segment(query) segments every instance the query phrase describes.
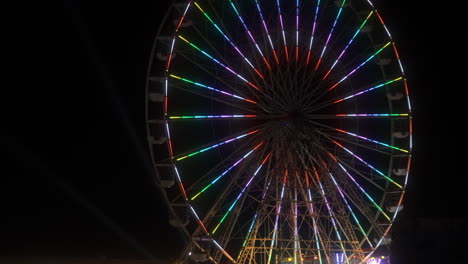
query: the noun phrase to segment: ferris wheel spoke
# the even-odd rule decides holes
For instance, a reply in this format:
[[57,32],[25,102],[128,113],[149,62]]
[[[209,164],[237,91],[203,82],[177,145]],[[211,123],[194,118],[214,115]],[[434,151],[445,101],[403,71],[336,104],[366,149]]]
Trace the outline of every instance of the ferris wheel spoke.
[[[220,97],[214,97],[213,94],[208,94],[193,90],[194,89],[189,89],[184,87],[177,84],[171,84],[171,87],[197,96],[206,98],[210,100],[215,101],[227,106],[233,107],[241,111],[246,112],[251,112],[255,113],[254,109],[238,104],[226,101],[227,100],[220,99]],[[260,109],[263,108],[261,107],[257,105]],[[168,114],[166,109],[166,115]]]
[[262,118],[255,115],[243,115],[238,114],[234,115],[193,115],[173,116],[168,116],[170,120],[220,120],[241,119]]
[[350,76],[358,70],[373,58],[377,55],[383,50],[391,44],[391,42],[387,42],[385,45],[369,57],[363,62],[342,78],[336,83],[327,90],[329,91],[335,89],[336,87]]
[[319,58],[317,63],[315,67],[315,70],[316,72],[322,60],[324,54],[327,48],[327,46],[329,42],[334,31],[336,25],[338,21],[344,6],[346,2],[346,0],[342,0],[342,2],[335,19],[333,23],[332,27],[329,33],[326,41],[322,50]]
[[238,261],[239,259],[246,247],[248,239],[250,239],[253,231],[253,229],[259,215],[264,208],[264,204],[265,198],[270,187],[272,181],[272,177],[268,177],[270,176],[270,171],[271,159],[269,159],[268,162],[268,167],[266,173],[265,180],[266,186],[263,191],[262,194],[261,199],[257,208],[255,211],[255,214],[250,225],[246,235],[242,244],[242,248],[239,252],[239,254],[237,258]]
[[384,178],[399,188],[402,189],[403,187],[392,179],[379,170],[378,170],[373,166],[360,157],[355,154],[351,151],[336,141],[328,137],[325,138],[327,138],[341,148],[357,159],[371,169],[376,172]]
[[342,102],[349,99],[353,98],[371,91],[385,86],[403,79],[403,77],[399,77],[394,79],[374,86],[370,88],[364,89],[356,93],[351,94],[344,97],[340,97],[339,99],[334,99],[326,103],[318,105],[314,108],[314,110],[318,110],[334,104]]
[[345,257],[347,263],[349,263],[347,258],[346,251],[343,244],[343,240],[338,229],[337,222],[334,215],[329,202],[325,193],[325,191],[320,180],[320,177],[314,165],[313,169],[316,179],[316,181],[319,187],[319,192],[324,200],[331,221],[337,238],[339,242],[341,249]]
[[346,169],[338,160],[337,157],[334,156],[330,153],[328,153],[340,168],[348,177],[358,188],[366,197],[382,214],[388,221],[391,221],[391,219],[385,212],[375,201],[365,190],[355,179]]
[[239,11],[232,0],[229,0],[230,4],[232,8],[236,14],[239,20],[243,26],[247,34],[251,40],[256,49],[260,55],[263,61],[269,70],[271,70],[271,66],[270,64],[261,50],[257,42],[247,26]]
[[[245,149],[250,150],[253,143],[258,140],[255,136],[250,138],[248,138],[243,142],[234,150],[228,154],[214,166],[202,175],[195,180],[190,186],[187,186],[187,192],[192,193],[198,191],[202,187],[206,186],[206,183],[212,181],[212,175],[218,173],[219,170],[225,170],[225,164],[231,163],[236,157],[245,155]],[[189,198],[187,195],[187,201]]]
[[[200,69],[204,72],[211,76],[213,79],[214,80],[221,83],[226,87],[234,91],[243,97],[244,97],[243,93],[235,87],[232,85],[228,83],[217,75],[211,70],[210,70],[203,66],[199,63],[194,60],[187,55],[181,52],[178,52],[179,56],[180,55]],[[249,91],[251,91],[250,87],[248,87]]]
[[262,79],[264,79],[264,77],[259,71],[250,61],[242,52],[233,42],[221,29],[213,20],[200,6],[195,0],[194,3],[195,5],[198,9],[204,16],[216,29],[226,40],[236,51],[257,75]]
[[374,143],[393,149],[398,150],[405,153],[409,153],[409,151],[404,149],[393,146],[382,142],[365,137],[359,135],[343,130],[339,129],[335,129],[336,131],[350,135],[364,140],[370,142]]
[[239,200],[249,187],[251,183],[257,174],[268,159],[269,158],[271,154],[268,154],[263,160],[262,162],[253,174],[242,190],[230,206],[227,211],[223,216],[219,222],[213,230],[212,233],[213,234],[217,231],[219,227],[223,222],[234,207]]
[[[331,127],[318,122],[315,122],[311,121],[311,123],[316,124],[323,127],[331,130],[332,131],[337,131],[351,136],[357,138],[370,142],[381,145],[385,147],[393,149],[398,150],[405,153],[409,153],[409,151],[404,149],[393,146],[379,141],[364,137],[344,130]],[[317,130],[318,133],[322,134],[322,133],[327,135],[336,139],[340,139],[346,142],[359,146],[388,155],[392,154],[388,152],[379,151],[381,150],[375,148],[371,148],[358,142],[346,140],[343,138],[327,133],[324,132],[320,130]]]
[[253,104],[257,104],[258,103],[254,101],[237,95],[223,91],[197,82],[190,80],[186,78],[180,77],[173,74],[170,74],[169,76],[175,79],[181,80],[181,81],[192,84],[196,86],[205,88],[222,94],[236,98]]
[[283,43],[285,52],[286,60],[287,61],[289,61],[289,54],[286,39],[284,27],[283,23],[282,10],[281,12],[280,0],[276,0],[278,12],[280,25],[282,34]]
[[325,80],[344,54],[347,50],[348,48],[354,40],[356,36],[360,33],[361,30],[365,25],[374,12],[373,10],[372,10],[356,31],[352,38],[349,41],[341,52],[338,57],[335,61],[322,79],[323,80]]
[[333,176],[331,172],[329,172],[329,176],[330,176],[343,201],[351,214],[354,220],[358,226],[365,239],[371,247],[372,248],[374,247],[370,241],[368,237],[369,236],[365,231],[361,225],[359,221],[351,207],[348,202],[340,187],[337,182]]
[[262,24],[268,39],[268,41],[271,47],[276,63],[279,64],[279,60],[273,43],[271,39],[269,31],[264,18],[260,5],[259,6],[258,0],[255,0],[256,7],[261,20],[262,20]]
[[274,226],[271,240],[269,253],[268,256],[268,260],[267,264],[270,264],[273,253],[273,249],[275,245],[275,241],[279,238],[277,238],[278,230],[279,219],[281,212],[285,188],[288,177],[288,170],[285,170],[283,178],[283,182],[282,184],[280,197],[279,201],[276,202],[276,214]]
[[296,34],[295,41],[296,39],[295,48],[295,55],[296,63],[298,62],[299,58],[299,16],[299,0],[296,0],[296,29],[295,36]]
[[384,113],[373,114],[375,113],[371,114],[331,114],[315,115],[311,114],[307,115],[311,120],[326,119],[330,119],[353,118],[351,119],[358,118],[386,118],[403,117],[407,117],[411,116],[407,113],[400,114]]
[[[306,182],[306,189],[302,186],[301,187],[300,189],[303,193],[304,199],[307,203],[307,209],[309,213],[309,216],[312,220],[312,226],[314,231],[314,235],[316,244],[319,262],[321,264],[322,264],[321,249],[321,248],[320,244],[324,242],[323,241],[320,234],[317,226],[316,215],[314,208],[314,203],[312,197],[311,191],[311,187],[307,170],[305,170],[304,173],[305,178]],[[299,181],[300,186],[303,185],[303,181]],[[307,190],[307,195],[305,194],[305,190]],[[326,259],[329,259],[328,255]],[[322,245],[324,248],[323,243]]]
[[[174,156],[175,161],[180,161],[185,159],[191,157],[209,150],[211,150],[218,147],[228,143],[233,142],[237,140],[256,133],[260,131],[260,129],[256,129],[247,133],[236,133],[239,135],[234,137],[228,138],[230,139],[216,141],[216,144],[205,144],[203,148],[199,148],[195,151],[192,151],[186,152],[183,154],[178,155]],[[186,155],[185,156],[186,153],[190,153]]]
[[310,57],[313,45],[314,37],[317,23],[317,19],[320,5],[320,0],[317,0],[317,2],[312,27],[311,37],[309,42],[309,46],[307,54],[306,65],[308,65],[310,61]]
[[194,200],[195,199],[204,192],[208,189],[220,179],[225,175],[232,169],[238,165],[243,161],[251,154],[263,144],[265,142],[262,142],[256,146],[237,161],[221,174],[212,181],[206,186],[197,193],[197,194],[190,198],[190,200]]
[[204,51],[197,46],[192,43],[181,35],[177,36],[193,48],[197,50],[210,59],[233,74],[234,75],[250,86],[256,89],[256,90],[260,90],[260,88],[256,86],[256,85],[249,81],[239,74],[221,62],[213,57],[209,54]]

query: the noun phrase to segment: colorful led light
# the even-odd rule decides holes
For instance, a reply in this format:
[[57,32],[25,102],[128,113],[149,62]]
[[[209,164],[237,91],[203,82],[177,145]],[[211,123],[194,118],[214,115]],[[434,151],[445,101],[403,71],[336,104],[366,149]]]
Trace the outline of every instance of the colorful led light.
[[214,228],[212,233],[214,234],[222,223],[223,222],[242,196],[250,185],[253,180],[264,164],[268,159],[270,156],[270,154],[268,154],[266,158],[265,158],[257,169],[254,173],[250,179],[236,198],[230,206],[227,211],[221,219],[220,221],[215,228]]
[[255,0],[256,5],[257,9],[258,12],[262,21],[263,27],[267,35],[268,40],[272,49],[275,60],[277,64],[279,64],[279,60],[276,53],[274,46],[269,33],[265,20],[262,13],[261,8],[258,2],[258,0]]
[[329,87],[329,91],[333,89],[342,82],[346,79],[363,66],[369,61],[373,58],[388,46],[392,42],[388,42],[381,48],[376,52],[368,58],[358,66],[355,68],[344,77],[335,84],[330,88]]
[[230,256],[224,248],[222,248],[216,240],[212,239],[213,242],[218,249],[220,249],[223,254],[233,263],[235,263],[234,259]]
[[359,184],[354,178],[344,167],[341,163],[337,161],[336,157],[335,157],[330,153],[328,153],[339,166],[346,174],[356,185],[361,191],[372,203],[385,217],[388,220],[390,220],[390,218],[384,211],[374,200]]
[[323,78],[322,80],[325,80],[330,73],[346,51],[355,38],[367,22],[373,13],[373,11],[371,11],[367,17],[362,23],[355,33],[351,39],[347,44],[340,54],[331,67]]
[[392,80],[386,82],[361,91],[352,95],[346,97],[335,101],[332,103],[338,103],[343,101],[368,92],[373,90],[384,86],[392,83],[404,79],[401,77],[399,77]]
[[184,78],[171,74],[169,76],[176,79],[201,87],[218,92],[232,97],[246,101],[252,103],[256,104],[256,102],[252,100],[244,98],[240,96],[229,93],[212,87],[196,82],[192,81],[188,79]]
[[218,143],[206,148],[204,148],[195,152],[189,154],[182,157],[177,158],[176,160],[179,161],[189,157],[191,157],[203,152],[213,149],[220,146],[231,142],[249,135],[251,135],[261,130],[254,130],[254,131],[232,138],[222,142]]
[[207,229],[199,217],[196,212],[190,204],[189,207],[191,210],[194,216],[205,231],[208,236],[209,234],[209,233]]
[[328,35],[327,39],[325,43],[318,61],[316,65],[315,70],[317,70],[320,64],[324,54],[327,48],[327,46],[330,40],[336,25],[342,11],[344,4],[345,6],[346,0],[343,0],[338,12],[331,29]]
[[274,244],[276,239],[276,237],[278,230],[279,217],[281,212],[281,208],[283,200],[283,197],[285,189],[285,185],[287,181],[288,171],[289,170],[285,170],[283,183],[281,192],[280,199],[278,203],[277,212],[275,219],[275,221],[272,239],[271,241],[269,255],[267,264],[270,264],[273,253]]
[[263,75],[258,71],[250,61],[245,56],[239,49],[231,40],[219,27],[203,9],[199,6],[197,2],[194,2],[195,5],[211,23],[217,30],[228,42],[247,63],[262,79],[264,79]]
[[261,143],[256,146],[241,158],[232,165],[220,175],[216,178],[209,184],[205,187],[199,192],[190,199],[193,200],[195,199],[201,194],[209,188],[215,183],[222,177],[228,173],[231,169],[235,167],[246,158],[253,152],[260,147],[263,143],[262,141]]
[[340,147],[353,156],[360,161],[373,170],[383,177],[388,180],[395,185],[400,188],[404,188],[399,184],[397,183],[389,177],[365,161],[360,157],[355,154],[348,149],[346,148],[342,145],[334,140],[330,139],[333,142]]
[[244,78],[244,77],[234,71],[222,63],[218,60],[214,58],[210,55],[180,35],[178,37],[191,46],[215,62],[219,65],[223,67],[230,72],[236,76],[249,85],[258,90],[261,90],[257,86],[252,83]]
[[346,198],[338,184],[330,171],[329,174],[332,180],[344,202],[351,214],[353,218],[357,224],[361,232],[364,236],[366,240],[369,244],[372,248],[373,246],[368,237],[368,235],[364,230],[354,212],[350,206]]
[[[337,226],[336,221],[332,212],[331,206],[330,205],[326,196],[326,194],[320,180],[320,178],[317,171],[315,167],[313,167],[314,173],[315,175],[320,188],[319,187],[322,196],[325,202],[327,210],[329,214],[330,218],[341,247],[343,254],[345,254],[345,250],[340,233]],[[348,262],[347,258],[346,256],[346,261]]]
[[296,54],[296,62],[298,61],[299,55],[299,0],[296,0],[296,46],[295,50]]
[[235,12],[243,26],[254,45],[261,56],[264,62],[268,68],[269,69],[271,70],[271,66],[270,65],[266,59],[260,48],[255,39],[248,28],[239,12],[232,1],[230,0],[229,1],[231,5],[231,6]]
[[407,153],[410,151],[403,149],[387,144],[371,139],[355,134],[350,132],[339,129],[334,129],[337,131],[342,132],[340,133],[345,133],[352,136],[363,139],[367,141],[382,145],[383,146],[385,146],[391,148]]
[[257,115],[195,115],[193,116],[171,116],[168,118],[173,119],[211,119],[230,118],[248,118],[257,117]]
[[306,62],[307,66],[309,64],[312,47],[314,38],[314,36],[316,28],[318,14],[319,10],[320,0],[317,0],[317,5],[315,11],[315,12],[312,29],[310,42],[309,43],[309,49]]
[[409,116],[409,114],[337,114],[334,116],[347,117],[388,117],[405,116]]
[[277,4],[277,8],[278,10],[280,23],[281,29],[283,40],[284,48],[285,50],[286,60],[289,61],[289,57],[287,45],[286,40],[284,28],[282,14],[279,0],[276,0]]
[[319,259],[319,263],[322,264],[321,251],[320,242],[319,244],[320,238],[319,240],[318,230],[316,222],[315,214],[313,205],[314,205],[311,193],[311,186],[309,180],[307,171],[305,171],[305,175],[307,187],[309,201],[308,205],[309,205],[312,217],[314,231],[314,235],[316,239],[316,243]]

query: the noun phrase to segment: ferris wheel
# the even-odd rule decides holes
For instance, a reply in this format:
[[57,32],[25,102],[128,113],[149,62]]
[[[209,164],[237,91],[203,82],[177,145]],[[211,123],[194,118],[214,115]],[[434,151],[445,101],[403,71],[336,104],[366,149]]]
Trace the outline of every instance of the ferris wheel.
[[400,211],[410,168],[412,145],[412,117],[406,77],[395,42],[381,15],[369,0],[298,0],[294,1],[276,0],[199,0],[195,1],[175,1],[170,7],[158,31],[150,61],[147,84],[147,126],[151,153],[158,176],[158,182],[170,206],[170,223],[181,229],[187,241],[179,260],[186,263],[209,261],[215,263],[292,263],[297,264],[384,263],[386,259],[374,259],[378,249],[389,245],[391,226]]

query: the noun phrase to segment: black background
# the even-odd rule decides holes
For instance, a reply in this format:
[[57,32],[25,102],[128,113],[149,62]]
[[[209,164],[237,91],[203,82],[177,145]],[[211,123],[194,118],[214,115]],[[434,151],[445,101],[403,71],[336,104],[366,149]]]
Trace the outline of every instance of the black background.
[[[128,257],[168,259],[180,251],[178,234],[167,222],[166,210],[153,183],[153,175],[148,166],[144,113],[144,88],[149,55],[156,30],[168,5],[165,1],[68,1],[54,4],[35,1],[23,1],[17,6],[3,10],[9,18],[6,24],[3,55],[7,73],[2,86],[2,149],[6,150],[7,158],[2,159],[0,193],[0,251],[2,255],[124,256]],[[462,30],[461,19],[451,7],[424,5],[414,1],[374,1],[395,39],[406,70],[414,111],[414,161],[403,213],[393,233],[400,246],[395,246],[395,263],[440,263],[441,259],[461,257],[467,234],[466,205],[465,132],[463,68],[466,58],[460,37]],[[426,256],[425,262],[412,262],[419,256]]]

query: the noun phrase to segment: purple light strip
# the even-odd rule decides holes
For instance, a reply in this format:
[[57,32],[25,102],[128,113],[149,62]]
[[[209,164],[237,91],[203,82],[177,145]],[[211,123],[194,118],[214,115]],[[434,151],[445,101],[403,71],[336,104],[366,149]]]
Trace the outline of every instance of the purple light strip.
[[326,206],[336,234],[340,244],[342,250],[346,257],[346,255],[345,251],[341,236],[337,226],[336,221],[332,212],[331,206],[330,205],[326,196],[326,194],[321,183],[320,178],[317,171],[315,167],[313,168],[318,183],[320,188],[320,191],[324,200],[325,200]]
[[260,90],[260,88],[259,88],[252,83],[247,80],[242,76],[231,69],[222,63],[218,60],[214,58],[210,55],[204,51],[199,48],[195,45],[180,35],[178,37],[191,46],[215,62],[219,65],[223,67],[242,80],[246,83],[251,86],[257,90]]
[[265,78],[263,76],[250,61],[239,49],[232,41],[219,27],[203,9],[199,6],[197,2],[194,2],[195,5],[211,23],[217,30],[230,44],[237,52],[258,75],[263,79]]
[[335,84],[330,88],[329,87],[329,91],[333,89],[342,82],[346,79],[363,66],[369,61],[373,58],[389,45],[390,45],[391,42],[388,42],[381,48],[367,59],[354,69],[344,77]]
[[343,0],[336,17],[331,29],[328,36],[325,44],[322,51],[319,59],[316,65],[315,70],[317,70],[322,60],[324,54],[327,48],[327,46],[330,40],[334,30],[337,22],[339,18],[346,0]]
[[268,40],[272,49],[275,60],[277,64],[279,64],[279,60],[276,53],[274,46],[269,33],[266,23],[261,10],[260,6],[258,2],[258,0],[255,0],[256,6],[259,14],[262,21],[263,26],[267,35]]
[[309,44],[309,50],[308,52],[306,64],[308,65],[309,64],[312,47],[314,38],[314,36],[316,28],[318,14],[319,10],[320,0],[317,0],[317,6],[316,6],[314,18],[312,30],[311,37]]
[[368,236],[361,225],[358,219],[354,213],[341,189],[335,179],[331,173],[330,171],[329,174],[332,180],[344,202],[358,226],[361,232],[364,236],[367,241],[372,248],[373,246],[368,237]]
[[373,170],[383,177],[388,180],[392,183],[398,187],[402,189],[403,187],[399,184],[397,183],[389,177],[365,161],[360,157],[355,154],[348,149],[346,148],[342,145],[334,140],[330,139],[331,141],[340,147],[353,156],[360,161]]
[[369,18],[370,18],[374,11],[371,11],[367,17],[360,26],[355,33],[351,39],[347,44],[340,54],[331,67],[322,80],[325,80],[330,73],[339,61],[344,54],[355,38],[367,22]]
[[368,92],[373,90],[384,86],[389,84],[403,79],[402,77],[399,77],[394,79],[380,84],[367,89],[366,89],[354,94],[343,98],[335,101],[332,103],[338,103],[343,101]]
[[271,70],[271,66],[270,65],[266,59],[260,48],[255,39],[248,28],[239,12],[238,11],[234,4],[231,0],[229,0],[229,1],[231,5],[238,17],[247,33],[257,50],[258,51],[267,67]]
[[214,234],[217,230],[221,224],[223,222],[242,196],[250,185],[253,180],[264,164],[268,159],[270,156],[270,154],[267,155],[267,156],[262,162],[254,173],[250,179],[239,194],[236,198],[235,200],[230,206],[227,211],[221,219],[220,221],[215,228],[214,228],[212,233]]
[[282,34],[284,46],[286,56],[286,60],[289,61],[289,57],[287,45],[286,40],[284,28],[282,14],[279,0],[276,0],[277,4],[277,8],[278,10],[280,23]]
[[244,98],[240,96],[229,93],[222,90],[217,89],[200,83],[189,80],[181,77],[171,74],[169,76],[176,79],[193,84],[197,86],[201,87],[214,91],[239,99],[252,103],[256,104],[256,102],[252,100]]
[[241,158],[232,165],[220,175],[216,178],[209,184],[205,187],[199,192],[190,199],[193,200],[195,199],[201,194],[209,188],[215,183],[222,177],[228,173],[229,171],[235,167],[245,159],[253,152],[263,144],[263,142],[262,142],[256,146]]
[[280,199],[278,206],[277,213],[275,218],[275,222],[272,239],[271,242],[269,255],[267,264],[270,264],[271,262],[272,253],[276,238],[276,237],[278,230],[279,217],[281,212],[281,208],[284,194],[286,181],[287,181],[288,172],[289,171],[285,170],[284,179],[281,192]]

